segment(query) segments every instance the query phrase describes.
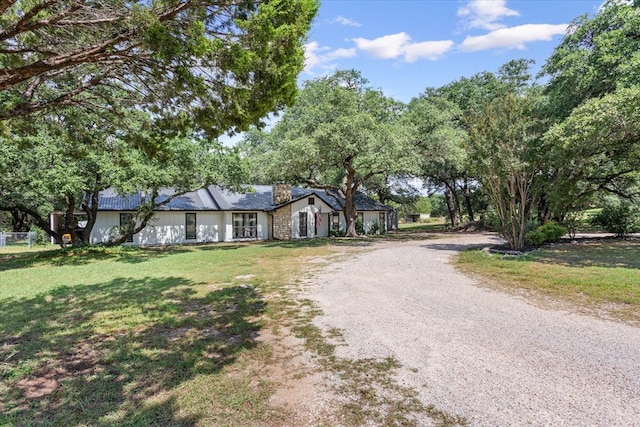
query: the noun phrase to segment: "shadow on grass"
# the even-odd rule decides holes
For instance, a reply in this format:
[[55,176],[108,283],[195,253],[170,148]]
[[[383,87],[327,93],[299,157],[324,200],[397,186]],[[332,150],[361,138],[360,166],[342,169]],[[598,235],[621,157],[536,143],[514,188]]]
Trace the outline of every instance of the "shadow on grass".
[[118,247],[108,248],[100,246],[88,246],[77,248],[59,249],[37,252],[20,252],[0,257],[0,272],[15,269],[29,268],[38,265],[56,266],[77,265],[85,265],[93,262],[111,259],[126,263],[135,264],[144,262],[152,258],[157,258],[189,251],[189,249],[181,246],[172,246],[148,248],[128,247]]
[[190,287],[197,284],[179,277],[155,278],[148,277],[140,279],[119,278],[97,285],[58,288],[52,292],[32,298],[0,300],[0,425],[157,425],[190,426],[197,422],[194,416],[179,415],[179,406],[171,392],[173,388],[197,376],[218,373],[222,367],[234,362],[239,352],[256,346],[255,338],[260,328],[257,318],[265,309],[262,298],[250,286],[234,286],[199,295]]
[[367,246],[372,244],[369,237],[356,237],[352,238],[340,237],[331,237],[329,238],[324,238],[302,239],[290,240],[270,241],[263,243],[267,247],[272,247],[292,249],[301,248],[307,248],[327,246]]
[[494,236],[490,236],[488,242],[480,243],[432,243],[424,245],[421,245],[421,247],[429,249],[439,250],[446,251],[455,251],[460,252],[468,250],[480,249],[485,247],[505,243],[501,238]]
[[636,239],[627,240],[621,239],[604,238],[602,239],[588,239],[576,240],[572,243],[563,243],[545,247],[540,250],[522,257],[521,261],[535,261],[550,264],[555,264],[576,267],[599,267],[640,269],[640,240]]

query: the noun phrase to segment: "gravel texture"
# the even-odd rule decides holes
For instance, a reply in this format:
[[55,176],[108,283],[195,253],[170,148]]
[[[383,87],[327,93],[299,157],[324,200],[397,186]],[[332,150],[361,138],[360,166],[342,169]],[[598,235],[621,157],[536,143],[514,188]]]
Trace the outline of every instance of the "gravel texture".
[[[565,426],[640,426],[640,328],[557,309],[540,308],[523,298],[484,288],[454,269],[449,260],[456,252],[472,245],[495,244],[498,239],[489,235],[476,234],[435,240],[384,243],[345,261],[334,263],[312,281],[308,297],[316,301],[325,314],[315,320],[322,329],[341,328],[347,345],[338,347],[336,355],[349,358],[394,357],[402,364],[397,380],[402,384],[418,390],[422,402],[454,415],[464,416],[471,425],[511,426],[516,425]],[[430,420],[422,419],[421,425],[429,425]]]

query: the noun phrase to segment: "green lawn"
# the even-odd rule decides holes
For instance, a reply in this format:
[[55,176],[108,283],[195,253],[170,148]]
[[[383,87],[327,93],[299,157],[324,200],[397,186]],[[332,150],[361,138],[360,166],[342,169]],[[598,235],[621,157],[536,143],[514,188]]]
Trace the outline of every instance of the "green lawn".
[[[434,409],[419,407],[412,392],[391,381],[396,362],[381,360],[350,361],[334,357],[332,346],[312,322],[317,311],[309,301],[295,301],[289,292],[305,275],[327,264],[306,262],[319,257],[337,256],[341,259],[355,251],[366,250],[368,239],[320,239],[307,241],[237,245],[227,244],[142,249],[128,248],[0,252],[0,426],[26,425],[105,426],[281,425],[288,418],[286,409],[269,405],[270,396],[278,385],[269,368],[275,364],[287,366],[289,355],[280,354],[276,339],[291,330],[304,340],[323,368],[339,376],[349,398],[344,405],[344,421],[355,426],[373,420],[379,425],[410,425],[406,414],[424,412],[435,418],[445,416]],[[505,259],[478,251],[464,252],[457,263],[460,267],[511,288],[524,289],[591,308],[605,308],[618,318],[640,322],[640,245],[637,240],[557,246],[514,259]],[[376,372],[376,384],[394,393],[393,399],[371,391],[371,372]],[[427,239],[425,231],[398,231],[379,238],[394,239],[404,234]],[[261,335],[276,337],[275,342],[260,339]],[[365,371],[368,383],[361,380]]]
[[475,250],[462,253],[457,260],[458,267],[465,271],[481,276],[494,285],[511,290],[526,291],[526,293],[567,302],[595,313],[604,313],[615,318],[640,324],[640,240],[595,240],[569,244],[559,244],[515,258],[489,254],[484,251]]
[[403,223],[399,224],[399,230],[406,233],[417,232],[430,232],[437,233],[442,232],[446,230],[446,222],[445,218],[430,218],[423,222]]
[[263,329],[276,330],[290,302],[284,289],[300,272],[302,258],[325,255],[331,251],[325,242],[302,242],[295,244],[214,245],[157,249],[95,248],[84,250],[26,252],[15,254],[0,253],[0,425],[99,425],[165,426],[269,424],[283,416],[282,409],[269,406],[268,401],[274,386],[264,368],[277,357],[269,346],[256,340]]

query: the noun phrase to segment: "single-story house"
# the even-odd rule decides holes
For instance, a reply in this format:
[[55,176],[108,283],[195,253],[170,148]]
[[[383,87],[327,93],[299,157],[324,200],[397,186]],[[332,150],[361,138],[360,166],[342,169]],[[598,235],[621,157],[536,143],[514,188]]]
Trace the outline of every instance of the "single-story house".
[[[173,198],[169,203],[158,207],[152,219],[145,228],[133,236],[128,245],[157,245],[254,240],[284,240],[323,237],[328,237],[334,231],[345,230],[346,224],[343,212],[344,200],[335,198],[325,190],[294,187],[284,184],[270,186],[258,185],[248,186],[245,193],[229,191],[216,186],[211,186]],[[97,219],[90,236],[90,243],[97,244],[108,241],[118,232],[118,227],[127,222],[141,201],[142,194],[122,195],[111,189],[106,189],[99,193]],[[395,210],[366,196],[359,192],[355,198],[358,216],[366,232],[384,231],[397,229],[397,216]],[[56,230],[62,222],[62,213],[55,213],[51,215],[51,227]],[[160,191],[159,201],[173,195],[172,190],[167,189]]]

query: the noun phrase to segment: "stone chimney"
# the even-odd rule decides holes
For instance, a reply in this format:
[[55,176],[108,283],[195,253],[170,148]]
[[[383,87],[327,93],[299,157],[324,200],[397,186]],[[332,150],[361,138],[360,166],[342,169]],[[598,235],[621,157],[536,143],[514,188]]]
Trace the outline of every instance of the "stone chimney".
[[278,205],[291,201],[291,186],[287,184],[283,183],[277,183],[273,185],[272,193],[273,195],[273,204],[277,206]]

